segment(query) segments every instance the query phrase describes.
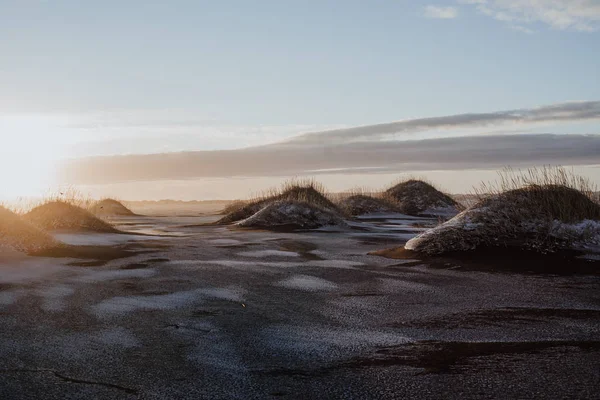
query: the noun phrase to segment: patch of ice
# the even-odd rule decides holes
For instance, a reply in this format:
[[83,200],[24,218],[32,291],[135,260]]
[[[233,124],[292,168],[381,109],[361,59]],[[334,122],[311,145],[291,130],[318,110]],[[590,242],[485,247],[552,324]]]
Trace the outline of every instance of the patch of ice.
[[289,251],[271,250],[260,250],[258,251],[253,251],[238,253],[239,256],[252,257],[268,257],[272,256],[289,257],[298,257],[301,255],[297,253]]
[[244,290],[240,288],[206,288],[204,289],[199,289],[198,293],[208,298],[215,299],[225,300],[237,302],[242,302],[243,298]]
[[43,298],[44,301],[42,305],[43,310],[51,312],[56,312],[61,311],[65,308],[64,298],[72,295],[75,291],[74,289],[68,286],[64,285],[57,285],[41,288],[36,290],[35,294]]
[[5,306],[14,304],[24,293],[24,291],[20,290],[16,290],[12,291],[0,291],[0,306]]
[[282,261],[278,262],[256,261],[258,262],[249,261],[227,260],[176,260],[174,261],[170,261],[168,264],[186,266],[193,266],[210,265],[241,269],[266,268],[272,267],[277,268],[289,268],[301,266],[302,264],[295,262],[288,262]]
[[316,358],[323,359],[331,359],[340,357],[340,351],[356,352],[371,347],[381,347],[398,345],[412,342],[410,338],[396,333],[377,330],[330,327],[306,326],[277,325],[266,328],[262,332],[262,336],[266,341],[268,346],[278,351],[291,352],[294,356],[312,360]]
[[105,300],[98,304],[92,306],[92,312],[99,317],[106,317],[116,315],[121,315],[136,311],[170,310],[188,306],[198,303],[206,299],[212,299],[225,300],[239,302],[243,302],[243,290],[239,288],[202,288],[193,290],[178,292],[162,295],[142,296],[120,297],[115,297]]
[[383,287],[383,291],[387,293],[410,292],[423,292],[427,291],[429,292],[434,290],[434,287],[426,284],[411,281],[402,279],[380,279]]
[[[150,236],[106,233],[54,233],[53,237],[62,242],[71,245],[107,246],[124,243],[131,241],[147,240]],[[157,237],[152,237],[152,239],[157,239]]]
[[229,239],[223,238],[225,239],[217,239],[211,240],[207,243],[209,243],[213,245],[234,245],[242,243],[241,241],[234,239]]
[[126,348],[140,347],[141,345],[140,341],[130,332],[124,328],[120,327],[110,329],[102,330],[96,334],[92,335],[91,339],[98,342],[106,345],[123,347]]
[[373,213],[367,214],[355,217],[358,219],[396,219],[409,220],[414,222],[416,220],[429,220],[432,218],[414,216],[398,213]]
[[329,260],[312,260],[304,263],[305,266],[318,267],[332,268],[347,269],[355,269],[354,267],[362,266],[366,265],[364,263],[355,261],[345,260],[339,260],[331,259]]
[[317,277],[306,275],[295,275],[287,279],[279,282],[278,285],[286,288],[299,290],[311,292],[326,291],[330,291],[336,289],[337,285],[332,282]]
[[96,271],[90,272],[84,275],[74,278],[75,281],[88,283],[106,281],[122,279],[137,278],[148,278],[153,276],[157,274],[157,271],[155,269],[139,268],[141,269],[117,270],[110,270]]
[[50,276],[69,270],[69,269],[59,263],[60,261],[45,259],[38,259],[34,260],[28,259],[28,260],[12,263],[8,265],[0,265],[0,283],[30,283],[45,279],[46,279]]
[[144,296],[116,297],[105,300],[96,305],[92,306],[92,310],[97,316],[102,317],[113,315],[120,315],[139,310],[168,310],[175,309],[196,303],[202,300],[202,294],[197,290],[186,291],[178,292],[162,295]]

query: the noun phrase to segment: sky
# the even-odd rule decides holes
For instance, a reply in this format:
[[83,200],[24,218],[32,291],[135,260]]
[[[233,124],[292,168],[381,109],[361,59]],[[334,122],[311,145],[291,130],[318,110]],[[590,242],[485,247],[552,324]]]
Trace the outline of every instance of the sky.
[[[496,169],[505,164],[525,166],[553,162],[574,165],[600,184],[600,175],[590,152],[598,148],[596,137],[588,143],[584,137],[600,134],[600,0],[509,0],[269,1],[138,1],[0,0],[0,135],[4,144],[0,149],[0,177],[5,183],[4,196],[35,194],[56,183],[86,185],[96,194],[135,182],[138,196],[162,197],[147,183],[159,179],[169,197],[194,198],[241,196],[222,185],[209,190],[180,190],[182,181],[199,186],[211,179],[248,178],[247,187],[272,184],[288,176],[315,174],[339,190],[345,185],[382,184],[395,175],[416,172],[440,177],[440,183],[452,191],[463,191],[483,175],[471,171]],[[266,165],[262,171],[244,176],[248,166],[255,165],[255,146],[267,146],[274,155],[280,142],[302,144],[293,156],[324,151],[319,146],[354,146],[361,142],[371,150],[373,165],[357,164],[345,147],[334,164],[312,159],[313,164]],[[199,163],[194,171],[176,170],[172,175],[136,174],[124,167],[123,175],[99,178],[107,163],[135,160],[131,155],[162,154],[138,168],[156,172],[172,152],[198,152],[196,158],[219,157],[221,163],[231,155],[223,150],[241,150],[236,168],[215,170]],[[452,139],[453,146],[464,146],[463,160],[450,159],[438,141],[421,161],[380,163],[377,150],[406,140],[421,141],[416,148],[427,148],[431,140]],[[558,149],[547,150],[552,138],[541,134],[561,135],[562,147],[579,149],[562,158]],[[547,149],[532,159],[521,150],[524,144],[513,137],[534,134],[525,149]],[[487,150],[496,152],[490,165],[468,159]],[[447,171],[467,171],[472,180],[449,178]],[[462,137],[477,138],[491,136],[488,148],[485,141],[467,142]],[[98,161],[90,156],[119,156]],[[538,119],[539,109],[552,115]],[[382,134],[382,124],[392,124]]]

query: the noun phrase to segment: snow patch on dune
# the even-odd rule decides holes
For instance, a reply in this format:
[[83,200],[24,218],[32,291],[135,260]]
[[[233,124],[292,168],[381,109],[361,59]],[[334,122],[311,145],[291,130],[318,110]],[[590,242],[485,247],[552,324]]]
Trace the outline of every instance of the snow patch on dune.
[[329,226],[345,225],[343,219],[335,212],[331,210],[314,206],[307,203],[295,201],[279,201],[268,204],[253,215],[235,224],[241,227],[246,227],[270,229],[285,227],[296,229],[314,229]]

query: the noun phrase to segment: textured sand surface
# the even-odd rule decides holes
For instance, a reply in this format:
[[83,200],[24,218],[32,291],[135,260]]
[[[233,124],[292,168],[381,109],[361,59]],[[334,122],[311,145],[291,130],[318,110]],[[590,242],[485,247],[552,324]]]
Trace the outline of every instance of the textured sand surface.
[[145,243],[147,252],[90,266],[75,266],[72,259],[16,257],[0,260],[0,399],[65,398],[124,399],[185,399],[346,398],[350,399],[455,398],[596,398],[600,378],[600,281],[598,275],[548,275],[494,271],[454,262],[434,266],[411,260],[393,260],[366,254],[372,251],[401,245],[423,229],[412,226],[436,221],[391,214],[366,217],[342,230],[280,233],[238,230],[212,226],[196,226],[210,217],[130,217],[117,220],[118,228],[133,231],[144,229],[164,235],[160,237],[71,236],[70,242],[119,245],[124,242]]

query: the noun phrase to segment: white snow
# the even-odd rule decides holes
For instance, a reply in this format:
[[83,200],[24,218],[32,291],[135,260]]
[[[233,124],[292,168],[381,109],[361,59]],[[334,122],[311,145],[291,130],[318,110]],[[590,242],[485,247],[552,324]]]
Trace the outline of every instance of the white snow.
[[230,239],[224,238],[222,239],[218,239],[210,240],[208,243],[219,246],[222,245],[236,245],[242,243],[241,241],[234,239]]
[[[54,233],[53,237],[61,242],[72,245],[108,246],[118,244],[125,243],[131,241],[148,240],[149,236],[139,235],[118,234],[110,233],[78,233],[74,234],[70,233]],[[157,237],[153,237],[153,239],[157,239]]]
[[109,270],[91,271],[83,275],[73,279],[77,281],[89,283],[132,278],[148,278],[157,274],[157,269],[144,268],[142,269]]
[[5,306],[14,304],[25,292],[22,290],[13,290],[11,291],[0,291],[0,306]]
[[36,290],[35,294],[43,298],[42,309],[46,311],[53,312],[63,311],[65,307],[65,298],[72,295],[75,291],[74,289],[69,286],[60,284],[54,286],[44,287]]
[[322,267],[328,268],[351,269],[356,269],[353,267],[364,266],[365,264],[361,262],[348,260],[342,260],[330,259],[328,260],[312,260],[304,263],[303,265],[307,266]]
[[274,227],[291,225],[306,229],[314,229],[325,226],[334,225],[346,225],[342,218],[332,211],[312,206],[301,202],[291,201],[278,201],[267,205],[250,217],[235,224],[242,227]]
[[264,329],[261,334],[269,347],[276,351],[292,352],[299,357],[313,360],[316,358],[329,359],[338,357],[340,349],[349,349],[353,351],[374,347],[393,346],[408,343],[412,339],[394,332],[380,331],[380,330],[344,328],[324,326],[274,325]]
[[258,251],[254,251],[244,252],[238,253],[239,256],[252,257],[257,257],[257,258],[274,256],[285,257],[298,257],[301,255],[298,253],[289,251],[271,250],[260,250]]
[[139,310],[169,310],[178,308],[198,302],[202,300],[201,292],[195,290],[191,290],[161,295],[145,296],[115,297],[105,300],[98,304],[92,306],[93,313],[100,317],[104,317],[112,315],[120,315]]
[[99,317],[105,317],[123,315],[132,312],[138,311],[171,310],[195,304],[207,299],[214,299],[241,302],[243,301],[243,290],[236,288],[202,288],[193,290],[177,292],[161,295],[118,297],[114,297],[92,306],[92,312]]
[[291,262],[281,261],[277,262],[257,261],[222,260],[177,260],[173,261],[170,261],[169,264],[191,267],[195,266],[210,265],[241,269],[250,269],[267,267],[288,268],[296,267],[302,265],[297,262]]
[[278,285],[287,288],[300,290],[310,292],[326,291],[330,291],[336,289],[337,285],[332,282],[317,277],[306,275],[295,275],[287,279],[279,282]]
[[[600,221],[584,220],[577,223],[564,223],[556,220],[549,222],[539,218],[524,220],[517,224],[506,216],[513,212],[519,215],[521,211],[512,209],[506,205],[493,204],[493,206],[470,208],[445,223],[424,232],[406,243],[404,249],[434,254],[446,251],[466,251],[474,249],[481,244],[493,244],[499,237],[503,240],[514,240],[522,237],[522,247],[535,249],[539,248],[543,251],[553,251],[557,248],[544,249],[543,237],[550,237],[558,240],[555,246],[562,247],[566,246],[578,250],[585,250],[591,246],[600,245]],[[541,240],[534,239],[536,235],[541,236]]]
[[0,265],[0,283],[32,283],[37,281],[46,279],[51,276],[61,272],[70,271],[70,269],[60,264],[60,261],[49,259],[39,259],[29,258],[24,261],[17,262],[6,265],[4,264]]

